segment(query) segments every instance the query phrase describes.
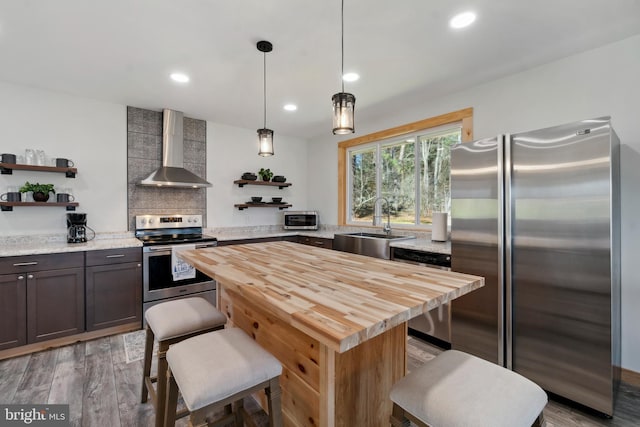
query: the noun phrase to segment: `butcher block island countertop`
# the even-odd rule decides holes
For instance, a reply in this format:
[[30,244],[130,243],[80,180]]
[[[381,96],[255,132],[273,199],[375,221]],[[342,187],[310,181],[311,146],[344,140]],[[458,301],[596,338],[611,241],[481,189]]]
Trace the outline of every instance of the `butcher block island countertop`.
[[229,318],[231,325],[242,328],[283,363],[283,373],[281,378],[284,425],[303,426],[388,426],[391,404],[388,395],[391,386],[406,373],[406,323],[409,319],[484,285],[484,279],[480,277],[368,257],[282,241],[236,245],[181,251],[179,256],[218,282],[218,306]]

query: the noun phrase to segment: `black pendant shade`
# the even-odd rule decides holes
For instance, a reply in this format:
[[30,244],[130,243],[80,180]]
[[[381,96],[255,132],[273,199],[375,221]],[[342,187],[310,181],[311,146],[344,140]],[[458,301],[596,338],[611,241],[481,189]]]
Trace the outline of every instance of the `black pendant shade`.
[[355,97],[353,94],[345,93],[344,88],[344,4],[344,0],[342,0],[341,3],[341,88],[342,88],[341,92],[332,96],[333,112],[333,134],[345,134],[354,133],[355,130],[354,125]]
[[273,130],[265,128],[257,130],[259,142],[259,156],[270,156],[274,154],[273,143]]
[[261,156],[270,156],[274,155],[273,142],[273,130],[267,129],[266,124],[266,53],[272,51],[273,47],[271,43],[267,41],[259,41],[257,44],[257,49],[261,52],[263,52],[263,79],[264,121],[263,128],[257,130],[259,142],[259,150],[258,154]]
[[332,96],[333,110],[333,134],[345,134],[354,133],[354,120],[355,98],[353,94],[341,92]]

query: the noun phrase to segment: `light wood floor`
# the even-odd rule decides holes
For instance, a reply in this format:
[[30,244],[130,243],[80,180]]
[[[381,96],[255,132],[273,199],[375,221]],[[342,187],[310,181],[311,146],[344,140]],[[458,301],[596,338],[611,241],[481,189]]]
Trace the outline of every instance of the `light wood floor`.
[[[6,360],[0,362],[0,403],[7,404],[69,403],[71,425],[88,427],[153,426],[154,414],[151,404],[139,404],[142,361],[126,363],[122,337],[117,335]],[[605,419],[594,416],[553,400],[544,408],[548,427],[586,427],[599,426],[640,427],[640,388],[622,384],[614,419]],[[408,369],[415,369],[438,353],[438,349],[414,338],[409,338]],[[177,426],[186,426],[186,419],[178,420]],[[257,416],[259,425],[264,425],[264,417]]]

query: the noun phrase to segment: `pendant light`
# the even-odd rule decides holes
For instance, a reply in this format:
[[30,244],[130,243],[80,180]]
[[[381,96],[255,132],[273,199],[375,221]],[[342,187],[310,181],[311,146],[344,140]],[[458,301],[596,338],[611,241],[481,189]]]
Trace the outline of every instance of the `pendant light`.
[[258,154],[261,156],[270,156],[274,155],[273,142],[273,130],[267,128],[266,125],[266,53],[272,51],[273,47],[271,43],[267,41],[259,41],[257,44],[257,49],[261,52],[263,52],[263,88],[264,110],[264,121],[263,128],[257,130],[259,142],[259,150]]
[[341,15],[341,83],[342,91],[332,96],[333,110],[333,134],[345,134],[354,133],[354,120],[355,98],[353,94],[344,92],[344,81],[343,77],[344,73],[344,0],[342,0]]

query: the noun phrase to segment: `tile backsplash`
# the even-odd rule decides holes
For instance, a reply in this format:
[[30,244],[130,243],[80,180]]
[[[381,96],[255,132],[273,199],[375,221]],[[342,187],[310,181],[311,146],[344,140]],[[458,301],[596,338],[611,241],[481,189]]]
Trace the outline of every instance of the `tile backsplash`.
[[[206,189],[174,188],[138,186],[138,182],[162,165],[162,127],[163,113],[155,111],[131,107],[127,107],[127,118],[128,180],[128,218],[129,230],[133,231],[135,227],[135,216],[145,214],[175,214],[179,213],[203,215],[206,227]],[[206,179],[206,121],[189,118],[185,117],[183,122],[184,142],[184,168]]]

